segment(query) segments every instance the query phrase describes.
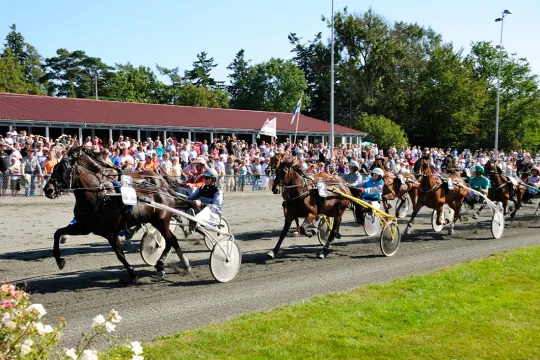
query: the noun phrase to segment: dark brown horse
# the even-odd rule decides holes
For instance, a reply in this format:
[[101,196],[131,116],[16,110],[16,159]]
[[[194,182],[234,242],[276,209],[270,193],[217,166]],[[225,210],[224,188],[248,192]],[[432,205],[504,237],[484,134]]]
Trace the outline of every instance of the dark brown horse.
[[418,166],[415,165],[420,176],[419,194],[417,202],[413,209],[413,213],[405,231],[405,234],[409,232],[420,209],[424,206],[437,210],[437,225],[444,225],[443,220],[443,207],[446,203],[454,212],[454,217],[448,233],[453,234],[454,225],[459,218],[462,204],[468,194],[467,186],[459,176],[448,176],[453,182],[453,190],[448,189],[447,185],[439,175],[433,174],[431,170],[430,161],[428,156],[424,156],[417,162]]
[[[521,206],[521,201],[527,189],[519,185],[514,185],[510,178],[502,174],[502,170],[497,166],[495,165],[489,160],[484,167],[485,172],[491,183],[491,187],[488,191],[488,198],[495,202],[500,202],[503,204],[504,214],[506,214],[508,203],[511,200],[514,204],[514,209],[509,216],[514,219],[516,213]],[[481,211],[486,205],[482,205],[474,216],[476,219]]]
[[[190,271],[189,262],[180,248],[177,239],[169,230],[169,224],[172,214],[140,203],[131,208],[123,204],[117,190],[118,170],[112,166],[104,166],[94,158],[92,154],[80,147],[71,149],[55,168],[51,177],[45,186],[45,195],[52,199],[58,196],[59,192],[71,189],[75,196],[74,219],[71,224],[56,231],[54,235],[54,245],[53,254],[60,269],[64,268],[66,260],[61,257],[60,246],[60,240],[65,235],[86,235],[92,233],[106,238],[124,266],[133,282],[137,282],[138,278],[134,269],[127,261],[122,250],[118,233],[131,227],[146,223],[152,224],[165,238],[166,245],[162,255],[155,267],[161,277],[164,273],[164,264],[171,247],[175,249],[185,270]],[[185,206],[176,198],[153,186],[136,186],[137,196],[173,207],[180,207]],[[147,172],[146,176],[151,176],[158,185],[166,188],[167,184],[164,180],[159,181],[159,175]]]
[[[279,239],[274,249],[268,253],[269,257],[273,258],[277,256],[281,245],[290,227],[292,222],[295,218],[304,217],[305,221],[300,228],[301,233],[311,238],[314,232],[310,234],[304,229],[308,224],[312,223],[316,216],[321,215],[325,215],[334,218],[334,224],[326,244],[318,255],[321,259],[325,257],[329,254],[329,247],[334,238],[340,238],[339,229],[342,217],[344,212],[351,202],[338,195],[331,195],[327,197],[321,197],[318,193],[316,181],[311,177],[307,176],[297,163],[297,159],[285,159],[281,163],[276,172],[276,177],[272,191],[277,194],[277,187],[281,185],[283,195],[285,199],[284,204],[285,223]],[[329,187],[334,187],[348,195],[352,195],[344,181],[338,178],[326,178],[321,180],[325,182]]]

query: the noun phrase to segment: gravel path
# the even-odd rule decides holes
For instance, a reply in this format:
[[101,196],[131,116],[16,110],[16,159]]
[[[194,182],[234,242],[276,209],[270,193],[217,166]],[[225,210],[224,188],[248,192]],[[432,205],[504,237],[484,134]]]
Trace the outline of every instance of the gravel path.
[[[225,212],[243,253],[243,264],[237,277],[228,284],[215,283],[208,268],[209,253],[203,244],[195,244],[193,240],[183,240],[180,245],[186,250],[194,268],[192,274],[186,275],[173,271],[177,256],[171,253],[169,273],[163,281],[158,280],[152,267],[145,265],[138,252],[139,233],[127,251],[127,259],[138,270],[141,280],[138,286],[127,285],[127,274],[104,239],[94,236],[71,237],[61,248],[67,263],[63,271],[58,270],[52,254],[53,232],[71,221],[74,198],[69,196],[54,200],[43,198],[21,199],[0,199],[0,217],[3,223],[0,235],[0,280],[26,285],[36,303],[43,303],[48,312],[44,322],[55,323],[62,315],[67,321],[64,340],[67,345],[78,339],[81,332],[89,329],[93,316],[106,313],[114,307],[124,318],[117,328],[117,335],[148,341],[160,336],[228,319],[244,313],[273,308],[319,295],[351,289],[363,284],[387,281],[411,274],[420,273],[512,248],[540,244],[538,233],[540,218],[532,215],[535,205],[529,205],[519,212],[516,221],[507,221],[505,233],[500,240],[491,239],[489,210],[485,210],[480,219],[457,224],[455,234],[450,237],[445,232],[434,234],[429,223],[430,211],[424,209],[417,219],[413,234],[403,237],[401,247],[395,256],[388,258],[381,255],[377,239],[366,237],[349,212],[345,215],[341,239],[335,242],[332,255],[321,261],[315,255],[320,246],[316,238],[288,237],[284,242],[284,255],[276,260],[267,260],[266,252],[274,246],[283,224],[281,197],[267,193],[227,193]],[[405,220],[400,222],[400,229],[405,229]]]

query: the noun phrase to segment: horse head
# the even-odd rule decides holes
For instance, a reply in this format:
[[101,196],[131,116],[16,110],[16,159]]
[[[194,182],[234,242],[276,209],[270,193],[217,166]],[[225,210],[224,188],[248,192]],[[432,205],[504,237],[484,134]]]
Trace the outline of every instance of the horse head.
[[270,162],[266,170],[266,175],[269,176],[274,176],[276,172],[276,171],[279,167],[285,156],[284,154],[275,154],[270,160]]
[[61,160],[58,164],[56,164],[50,177],[44,187],[44,193],[48,198],[53,199],[57,197],[62,191],[72,187],[76,164],[80,156],[80,152],[71,149]]
[[284,159],[276,170],[274,182],[272,189],[273,193],[275,194],[279,193],[278,186],[288,185],[292,184],[296,176],[298,176],[294,168],[296,165],[296,158],[291,159]]
[[429,156],[424,156],[418,160],[415,165],[414,169],[416,174],[423,176],[429,176],[432,174],[431,171]]

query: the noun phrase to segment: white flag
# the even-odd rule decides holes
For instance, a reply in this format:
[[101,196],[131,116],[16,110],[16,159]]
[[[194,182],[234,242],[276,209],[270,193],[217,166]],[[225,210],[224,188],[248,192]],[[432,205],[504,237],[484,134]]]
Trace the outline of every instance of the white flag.
[[270,136],[275,138],[276,137],[276,118],[271,119],[273,120],[268,120],[267,118],[264,124],[259,133],[260,136],[260,134]]

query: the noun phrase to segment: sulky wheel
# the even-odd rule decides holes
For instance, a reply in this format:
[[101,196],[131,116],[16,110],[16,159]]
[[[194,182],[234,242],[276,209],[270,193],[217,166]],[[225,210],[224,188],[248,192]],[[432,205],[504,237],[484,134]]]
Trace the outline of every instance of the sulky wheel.
[[498,209],[493,210],[493,215],[491,225],[491,231],[493,238],[498,239],[503,236],[504,228],[504,213]]
[[365,211],[364,216],[364,230],[367,236],[372,236],[376,234],[377,234],[380,229],[381,225],[379,220],[376,215],[373,214]]
[[400,230],[396,222],[388,222],[381,232],[380,237],[380,246],[382,253],[386,256],[392,256],[396,253],[398,249],[400,244],[401,238]]
[[242,254],[236,242],[231,239],[223,239],[218,240],[211,253],[210,258],[210,270],[214,278],[219,282],[225,283],[233,279],[237,274],[240,268],[242,258]]
[[324,246],[327,242],[333,225],[333,218],[327,217],[322,215],[318,225],[318,229],[317,236],[320,243],[320,244]]
[[140,251],[141,256],[144,262],[150,266],[154,266],[162,255],[165,245],[165,241],[163,237],[159,231],[152,226],[147,226],[146,231],[145,231],[141,240]]
[[[219,227],[222,232],[230,233],[230,226],[227,220],[223,216],[220,218],[220,222]],[[211,238],[205,235],[204,240],[205,244],[208,249],[208,250],[212,250],[215,244],[214,240]],[[211,234],[218,240],[222,238],[223,238],[223,235],[219,235],[215,232],[210,230],[206,230]]]
[[[437,211],[435,210],[434,209],[432,215],[431,219],[432,229],[437,233],[441,231],[443,229],[444,225],[437,225]],[[444,220],[444,215],[443,217],[443,222]]]

